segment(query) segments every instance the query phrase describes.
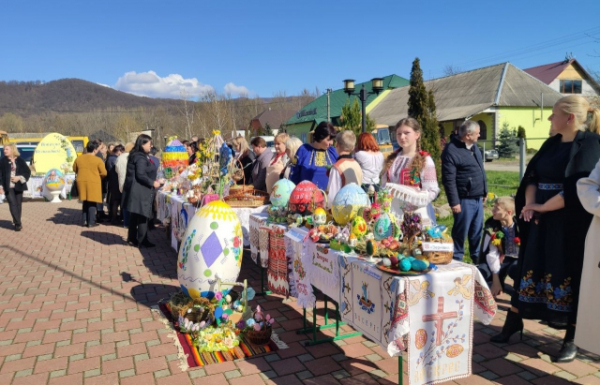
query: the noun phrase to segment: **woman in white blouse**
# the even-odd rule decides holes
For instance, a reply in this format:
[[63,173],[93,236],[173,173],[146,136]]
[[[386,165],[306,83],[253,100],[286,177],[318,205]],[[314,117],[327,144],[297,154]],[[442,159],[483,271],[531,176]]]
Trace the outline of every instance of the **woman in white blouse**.
[[380,176],[384,162],[384,158],[375,139],[371,133],[363,133],[358,136],[354,159],[360,164],[363,171],[363,180],[362,187],[367,192],[369,187],[372,185],[375,191],[379,191],[380,183]]
[[392,211],[399,215],[403,215],[404,210],[420,214],[424,225],[436,225],[435,214],[431,202],[438,196],[440,189],[437,180],[435,165],[431,156],[420,148],[420,139],[422,132],[420,124],[414,118],[405,118],[396,123],[396,138],[401,148],[388,157],[381,176],[381,185],[390,189],[394,198],[392,202]]

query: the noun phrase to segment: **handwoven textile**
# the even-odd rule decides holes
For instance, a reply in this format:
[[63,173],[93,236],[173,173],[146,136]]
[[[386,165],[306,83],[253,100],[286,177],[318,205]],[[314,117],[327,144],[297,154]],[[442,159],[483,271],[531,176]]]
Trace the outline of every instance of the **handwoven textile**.
[[269,236],[268,269],[267,275],[268,277],[268,288],[272,293],[285,296],[289,296],[288,271],[288,266],[285,248],[284,234],[285,230],[280,227],[268,227]]

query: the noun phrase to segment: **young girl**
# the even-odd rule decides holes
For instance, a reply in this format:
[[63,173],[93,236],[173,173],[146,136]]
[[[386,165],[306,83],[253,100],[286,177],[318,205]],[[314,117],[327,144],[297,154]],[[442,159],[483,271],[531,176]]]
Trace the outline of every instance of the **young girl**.
[[424,225],[435,225],[435,214],[431,202],[438,196],[440,189],[438,185],[436,172],[434,163],[430,155],[420,149],[420,139],[422,130],[418,122],[412,118],[405,118],[396,123],[396,138],[401,148],[388,157],[381,176],[381,186],[389,189],[394,197],[392,204],[392,211],[401,219],[404,211],[413,211],[420,214]]

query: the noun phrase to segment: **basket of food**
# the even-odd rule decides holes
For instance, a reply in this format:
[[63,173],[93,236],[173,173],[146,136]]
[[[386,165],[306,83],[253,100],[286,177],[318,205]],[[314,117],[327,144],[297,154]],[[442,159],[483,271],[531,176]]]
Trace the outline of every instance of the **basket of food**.
[[429,227],[424,230],[420,247],[424,256],[426,256],[429,262],[439,265],[440,264],[447,264],[452,261],[454,252],[454,244],[452,238],[446,234],[446,226],[440,225],[437,226]]
[[437,265],[444,264],[448,264],[452,261],[454,252],[452,239],[433,239],[428,241],[423,241],[421,245],[423,251],[423,255],[426,256],[429,262]]
[[186,306],[179,308],[179,315],[185,318],[194,323],[199,323],[203,321],[210,323],[212,320],[214,311],[214,307],[208,299],[201,297],[192,301]]

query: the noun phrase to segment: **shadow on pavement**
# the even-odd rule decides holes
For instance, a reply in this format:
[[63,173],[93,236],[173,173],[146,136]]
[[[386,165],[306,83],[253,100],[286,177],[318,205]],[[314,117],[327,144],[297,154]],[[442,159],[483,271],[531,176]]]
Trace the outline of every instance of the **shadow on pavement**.
[[52,222],[55,224],[61,224],[81,226],[83,220],[82,215],[82,211],[77,209],[67,208],[63,207],[59,207],[57,211],[52,218],[46,220]]
[[96,228],[101,231],[97,231],[86,230],[81,232],[81,236],[82,236],[96,242],[100,243],[104,245],[125,245],[127,244],[123,238],[123,237],[117,234],[102,232],[102,227],[98,227]]
[[157,304],[160,300],[167,299],[174,293],[180,290],[179,287],[172,285],[168,285],[149,283],[145,284],[141,283],[138,285],[133,287],[130,291],[131,297],[139,304],[149,307]]
[[14,230],[14,225],[13,227],[12,221],[8,220],[0,220],[0,228],[8,229],[10,230]]

